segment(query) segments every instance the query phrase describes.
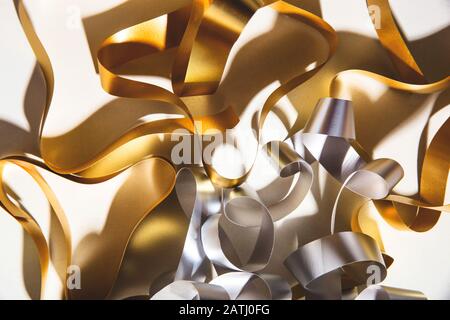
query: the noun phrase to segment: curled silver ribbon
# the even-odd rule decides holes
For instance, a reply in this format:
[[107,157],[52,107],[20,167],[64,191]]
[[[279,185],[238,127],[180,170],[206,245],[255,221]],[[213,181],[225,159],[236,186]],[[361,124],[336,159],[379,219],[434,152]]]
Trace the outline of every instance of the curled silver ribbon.
[[303,144],[313,156],[332,176],[353,192],[371,199],[381,199],[387,196],[392,189],[403,177],[403,171],[401,167],[396,161],[389,159],[379,159],[372,161],[363,158],[362,151],[356,141],[353,109],[351,105],[351,101],[331,98],[322,98],[318,103],[305,127],[301,133]]
[[366,284],[367,279],[370,275],[367,271],[370,265],[377,267],[380,273],[380,281],[386,277],[386,268],[383,258],[375,240],[368,236],[361,233],[351,232],[341,232],[315,240],[299,248],[288,256],[285,261],[285,265],[301,284],[304,288],[317,297],[325,299],[342,299],[342,289],[349,288]]
[[[288,184],[288,177],[299,174],[302,176],[291,191],[282,199],[261,199],[258,193],[245,184],[235,189],[220,189],[213,185],[201,167],[183,168],[178,172],[175,188],[180,204],[190,221],[186,239],[180,261],[173,282],[156,293],[152,299],[173,299],[180,298],[190,299],[216,297],[217,285],[225,289],[232,300],[241,297],[256,299],[290,299],[292,295],[289,284],[279,276],[251,273],[262,269],[266,266],[272,253],[274,238],[274,220],[278,220],[290,212],[276,207],[283,202],[289,207],[297,206],[304,199],[312,184],[312,168],[284,142],[276,142],[265,149],[279,169],[279,178]],[[234,250],[225,233],[224,228],[233,228],[244,237],[249,229],[258,229],[254,248],[245,262],[241,263]],[[215,277],[216,267],[237,271],[225,273]],[[272,218],[269,208],[273,208],[276,216]],[[279,158],[274,156],[274,148],[278,149]],[[262,288],[252,285],[256,282],[262,284]],[[214,277],[209,284],[202,283]],[[207,286],[200,286],[201,283]]]
[[173,282],[156,293],[150,300],[228,300],[229,298],[228,294],[221,286],[199,282],[182,280],[177,281]]
[[210,283],[223,287],[227,292],[231,300],[247,299],[256,300],[290,300],[292,297],[292,293],[289,284],[279,276],[270,274],[256,274],[245,272],[231,272],[222,275],[212,280]]
[[[370,200],[385,198],[403,176],[403,171],[398,163],[390,159],[377,159],[370,162],[356,142],[353,112],[350,101],[330,98],[320,100],[303,131],[293,137],[295,148],[291,147],[287,142],[273,141],[263,146],[262,150],[271,160],[278,173],[278,178],[274,183],[293,183],[290,191],[281,196],[263,189],[254,191],[247,183],[232,189],[221,188],[214,185],[201,167],[183,168],[177,173],[176,190],[181,206],[190,220],[187,236],[174,281],[154,295],[154,299],[176,298],[195,299],[225,298],[234,299],[245,297],[251,299],[292,299],[291,289],[285,280],[275,275],[256,274],[269,263],[274,243],[274,222],[288,215],[303,201],[312,186],[313,176],[311,165],[300,156],[300,147],[305,147],[310,153],[341,185],[333,210],[330,235],[313,241],[300,247],[287,257],[284,264],[306,290],[308,299],[342,299],[344,290],[367,285],[370,274],[366,271],[372,266],[378,268],[379,276],[376,282],[381,282],[386,276],[387,266],[376,241],[366,234],[348,231],[334,233],[334,221],[336,217],[336,207],[343,190],[347,189]],[[378,286],[370,285],[357,298],[396,298],[395,291]],[[243,257],[233,245],[229,235],[231,229],[231,234],[246,239],[253,243],[252,249]],[[259,290],[253,283],[260,283]]]
[[426,296],[422,292],[397,288],[388,287],[386,286],[373,285],[364,289],[354,300],[427,300]]
[[[180,204],[186,214],[190,218],[190,222],[186,240],[178,268],[176,273],[175,280],[185,280],[204,281],[212,276],[215,266],[242,272],[255,272],[264,268],[267,264],[272,253],[274,237],[274,221],[278,220],[290,213],[305,197],[311,186],[313,177],[311,166],[284,142],[274,142],[266,145],[264,149],[274,162],[278,171],[280,180],[285,180],[294,175],[300,174],[300,178],[292,190],[282,199],[269,199],[259,197],[264,194],[256,192],[247,184],[233,189],[221,189],[213,185],[201,167],[182,168],[178,173],[175,187]],[[248,256],[247,261],[241,262],[235,253],[232,244],[228,240],[224,229],[234,229],[235,233],[245,236],[248,230],[257,230],[256,242],[252,251]],[[279,156],[275,156],[275,147]]]
[[212,276],[212,266],[206,257],[201,239],[200,231],[202,225],[209,216],[218,214],[221,210],[221,200],[220,191],[214,186],[201,168],[182,168],[177,174],[175,188],[179,202],[184,211],[190,220],[189,226],[180,262],[175,275],[175,280],[184,280],[205,281]]
[[192,281],[180,280],[173,282],[162,289],[151,298],[154,300],[170,300],[174,299],[193,300],[199,300],[203,299],[210,300],[249,300],[290,300],[292,296],[291,290],[289,284],[283,279],[277,275],[265,274],[260,275],[246,272],[231,272],[218,276],[209,283],[204,283]]

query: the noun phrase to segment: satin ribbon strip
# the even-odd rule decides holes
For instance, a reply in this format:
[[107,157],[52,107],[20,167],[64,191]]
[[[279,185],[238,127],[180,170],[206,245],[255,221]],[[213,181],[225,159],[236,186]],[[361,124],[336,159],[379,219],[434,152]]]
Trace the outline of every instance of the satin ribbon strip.
[[[2,206],[22,227],[30,236],[33,240],[38,251],[39,257],[41,277],[41,282],[40,296],[44,298],[47,281],[47,277],[50,257],[55,257],[55,254],[60,255],[58,258],[64,261],[57,270],[59,275],[63,275],[61,281],[63,285],[64,297],[70,298],[70,293],[66,286],[67,276],[67,268],[71,265],[72,253],[71,237],[70,230],[65,214],[54,193],[41,175],[34,166],[26,162],[18,160],[0,160],[0,202]],[[38,223],[29,212],[28,212],[18,203],[11,201],[8,195],[3,178],[4,167],[8,165],[14,165],[22,169],[33,179],[43,192],[51,207],[54,216],[62,231],[62,237],[58,237],[53,241],[52,251],[47,243],[47,239]]]
[[153,300],[174,300],[178,299],[185,300],[218,300],[239,300],[243,299],[248,300],[290,300],[292,296],[289,284],[279,276],[267,274],[261,274],[261,275],[244,272],[230,272],[214,278],[211,282],[205,283],[182,280],[175,281],[162,289],[151,298]]
[[[57,257],[64,261],[57,269],[58,274],[62,276],[61,280],[62,284],[64,297],[68,298],[71,297],[66,285],[67,277],[67,268],[70,266],[72,257],[72,246],[70,229],[65,214],[54,193],[47,183],[32,163],[25,157],[21,155],[16,157],[7,157],[0,160],[0,204],[23,228],[30,236],[35,244],[38,252],[39,257],[41,280],[40,296],[44,298],[46,289],[48,270],[50,262],[50,258],[56,254],[64,256]],[[5,188],[6,185],[3,179],[3,172],[6,165],[13,165],[18,167],[25,171],[36,183],[44,194],[52,210],[52,212],[62,232],[62,237],[58,237],[54,244],[55,248],[51,252],[47,239],[39,225],[31,213],[27,212],[19,203],[11,201]],[[22,25],[28,40],[37,58],[47,82],[46,90],[47,88],[46,103],[42,117],[41,122],[45,121],[53,92],[53,74],[50,61],[32,26],[31,22],[25,9],[21,1],[14,1],[15,9],[19,20]],[[39,128],[39,135],[42,131],[42,127]]]
[[[222,130],[234,127],[238,121],[232,107],[228,106],[221,110],[188,110],[181,97],[202,94],[212,94],[216,89],[222,75],[229,52],[245,25],[257,9],[268,6],[280,13],[312,26],[318,30],[329,43],[330,47],[327,59],[308,71],[303,72],[284,83],[270,96],[262,110],[258,128],[262,128],[265,118],[277,101],[288,92],[314,75],[332,55],[336,46],[337,38],[333,29],[325,22],[316,16],[283,1],[239,1],[233,2],[218,0],[212,1],[196,0],[189,6],[170,13],[167,17],[162,16],[122,30],[105,40],[98,51],[99,72],[103,88],[109,93],[116,96],[164,102],[179,107],[179,118],[160,120],[142,123],[131,128],[118,139],[101,150],[88,160],[72,159],[51,152],[55,147],[51,140],[44,140],[48,146],[48,156],[44,157],[51,168],[60,173],[76,173],[83,176],[88,172],[84,171],[96,163],[101,164],[104,158],[121,146],[138,137],[158,133],[170,133],[179,128],[200,134],[212,128]],[[176,50],[172,66],[171,78],[173,86],[173,91],[148,83],[144,83],[126,78],[114,73],[115,68],[137,58],[168,49]],[[248,174],[238,178],[229,178],[221,176],[210,164],[204,163],[206,171],[214,183],[224,187],[233,187],[244,182]],[[193,111],[197,114],[216,113],[209,116],[194,117]],[[194,120],[201,121],[201,128],[195,128]],[[206,64],[205,57],[211,58]]]
[[[186,213],[192,212],[189,231],[179,268],[184,271],[193,265],[202,266],[204,272],[218,266],[230,270],[254,272],[263,269],[269,260],[273,244],[273,226],[270,211],[256,193],[246,189],[246,185],[232,189],[223,189],[221,196],[218,189],[210,182],[205,174],[194,168],[189,179],[183,171],[179,173],[182,178],[178,182],[177,193]],[[335,203],[339,200],[342,189],[346,188],[370,200],[386,198],[393,188],[403,176],[403,171],[398,163],[389,159],[380,159],[366,162],[352,145],[355,137],[353,112],[350,101],[328,98],[319,101],[309,121],[301,133],[303,143],[322,166],[343,185]],[[285,260],[286,265],[307,290],[309,297],[341,299],[343,290],[364,284],[368,276],[367,269],[373,265],[379,269],[381,281],[386,275],[386,268],[392,262],[388,256],[383,256],[375,239],[361,233],[351,232],[334,233],[335,212],[333,212],[331,235],[301,247]],[[220,221],[226,221],[236,226],[245,228],[258,227],[259,230],[254,248],[247,263],[242,268],[232,263],[225,253],[231,251],[222,247]],[[307,168],[306,181],[300,180],[308,192],[311,187],[312,171],[309,165],[291,148],[284,142],[279,142],[274,146],[282,152],[277,155],[273,152],[274,144],[268,144],[264,149],[275,164],[281,177],[301,173],[302,166]],[[177,275],[184,274],[188,281],[191,275],[177,271]],[[198,254],[193,254],[193,239]],[[210,274],[203,274],[202,278],[207,279]],[[212,265],[208,266],[208,258]],[[201,241],[197,238],[201,234]]]
[[[297,8],[282,1],[277,1],[271,6],[281,13],[288,14],[292,17],[297,19],[319,31],[328,43],[329,47],[328,55],[324,60],[316,63],[314,67],[309,70],[303,72],[282,84],[270,94],[262,107],[259,117],[257,127],[257,140],[260,141],[261,137],[261,132],[267,117],[277,102],[289,92],[298,86],[307,81],[317,73],[329,60],[333,55],[337,46],[337,37],[334,29],[322,19],[309,12]],[[242,184],[248,177],[253,166],[253,164],[242,176],[232,179],[221,176],[211,165],[205,163],[205,169],[213,182],[223,187],[228,188]]]
[[[437,223],[440,214],[431,208],[426,202],[439,205],[444,203],[450,159],[450,155],[447,142],[450,138],[450,122],[446,121],[436,134],[426,151],[420,177],[419,192],[421,202],[415,202],[417,205],[411,205],[411,201],[407,199],[401,199],[411,208],[401,208],[393,202],[385,201],[376,201],[376,205],[381,214],[394,226],[401,229],[410,229],[421,232],[429,230]],[[416,62],[400,32],[393,16],[388,0],[367,0],[368,7],[375,6],[379,9],[381,24],[376,30],[381,43],[387,51],[402,79],[405,83],[382,77],[371,73],[370,77],[396,89],[417,93],[436,92],[449,87],[450,77],[434,83],[429,84],[424,74]],[[444,206],[447,212],[450,207]],[[393,216],[402,218],[389,218]]]
[[[414,199],[398,195],[390,195],[384,199],[375,201],[375,205],[382,216],[393,226],[400,229],[408,229],[421,232],[426,231],[433,227],[437,222],[440,215],[440,211],[444,211],[448,212],[450,208],[449,204],[444,204],[445,195],[450,159],[450,155],[447,142],[450,138],[450,120],[446,120],[436,133],[426,151],[420,176],[419,193],[420,198]],[[450,83],[450,77],[431,84],[417,85],[402,82],[394,80],[365,71],[357,70],[348,70],[337,75],[332,82],[330,89],[331,96],[336,97],[345,97],[347,100],[352,98],[345,84],[347,77],[360,76],[368,77],[389,87],[400,91],[423,94],[439,92],[447,88]],[[360,153],[366,153],[361,150]]]
[[[389,159],[379,159],[372,161],[368,161],[367,156],[361,146],[356,144],[353,111],[349,100],[325,98],[319,101],[309,120],[300,135],[305,146],[315,158],[334,178],[343,184],[339,192],[333,208],[331,228],[331,232],[334,232],[337,205],[344,188],[375,202],[377,208],[385,220],[397,228],[413,228],[427,223],[429,228],[436,223],[435,217],[439,215],[439,211],[449,211],[449,205],[431,204],[402,196],[389,194],[390,192],[403,176],[403,170],[397,162]],[[440,153],[440,166],[436,166],[436,170],[442,170],[442,179],[446,181],[448,170],[448,154]],[[440,135],[447,130],[448,120],[433,139],[441,139]],[[367,230],[363,225],[357,224],[353,230],[363,232]],[[364,214],[363,210],[368,210],[367,206],[361,206],[357,214]],[[428,210],[419,215],[421,208]],[[384,246],[379,238],[379,246]],[[392,210],[393,206],[397,210]],[[391,258],[386,256],[389,261]]]
[[[35,55],[46,80],[47,95],[39,130],[40,147],[42,159],[28,155],[19,154],[9,156],[1,160],[2,169],[6,164],[13,164],[25,170],[36,182],[46,197],[54,212],[56,219],[62,230],[63,236],[56,245],[67,257],[65,267],[57,270],[58,274],[63,275],[61,280],[65,298],[70,298],[70,293],[67,289],[66,281],[67,275],[67,268],[71,263],[72,255],[70,229],[62,209],[52,191],[35,167],[39,167],[76,182],[87,183],[98,183],[109,179],[130,167],[129,166],[116,170],[107,172],[102,176],[85,176],[76,172],[81,169],[80,167],[69,170],[60,169],[60,165],[55,165],[51,160],[58,148],[47,144],[48,140],[42,137],[42,132],[53,94],[54,78],[51,63],[45,50],[35,32],[22,1],[14,1],[16,12],[25,34]],[[41,228],[34,219],[32,215],[10,201],[4,188],[3,181],[0,201],[3,208],[17,220],[31,237],[36,245],[39,254],[41,278],[41,297],[44,298],[50,255],[49,246]],[[132,232],[137,225],[130,225],[129,234],[119,238],[125,240],[121,243],[117,243],[119,248],[116,252],[118,256],[117,262],[111,266],[112,277],[105,277],[111,287],[118,272],[125,249]],[[174,184],[175,173],[171,184],[169,179],[169,187],[168,191],[156,194],[156,201],[150,201],[150,211],[168,195]],[[172,166],[163,159],[156,159],[162,173],[167,171],[164,166],[169,166],[173,170]],[[142,219],[149,212],[142,212]],[[156,175],[149,178],[156,181]],[[94,158],[90,163],[96,163]],[[166,180],[171,175],[166,175]],[[140,159],[145,162],[149,160]],[[136,223],[142,220],[138,219]]]
[[352,191],[363,196],[374,199],[385,198],[393,187],[398,183],[403,176],[403,171],[399,164],[389,159],[379,159],[370,163],[363,159],[364,155],[360,155],[358,149],[353,146],[356,141],[353,110],[349,100],[325,98],[319,101],[309,120],[301,133],[303,143],[316,160],[334,177]]
[[389,287],[385,286],[374,285],[366,288],[354,299],[359,300],[427,300],[423,293],[416,291]]
[[386,50],[393,63],[393,64],[403,79],[415,84],[424,84],[427,82],[423,73],[417,64],[402,36],[397,26],[389,4],[389,0],[367,0],[367,5],[369,9],[373,8],[377,8],[377,12],[380,14],[378,23],[373,19],[376,31],[381,43]]
[[[287,154],[288,146],[281,141],[276,148],[282,150],[280,159],[277,163],[281,179],[286,178],[291,175],[300,175],[299,182],[294,186],[301,186],[295,188],[281,201],[274,203],[260,198],[258,194],[247,185],[232,189],[220,189],[213,185],[202,168],[185,168],[179,171],[177,176],[176,189],[179,201],[183,209],[190,219],[188,233],[176,275],[175,279],[191,280],[208,279],[213,272],[214,268],[211,264],[233,270],[254,272],[263,269],[269,261],[273,247],[274,235],[274,220],[278,220],[288,213],[280,211],[277,205],[284,204],[292,210],[302,202],[310,188],[312,183],[312,169],[301,157],[292,150]],[[225,252],[231,252],[235,250],[227,239],[222,228],[226,225],[242,236],[247,234],[246,229],[257,230],[257,235],[252,252],[245,263],[233,263]],[[285,183],[291,184],[291,180],[285,180]],[[274,154],[266,155],[273,158]],[[275,213],[270,212],[273,208]]]
[[175,188],[180,204],[182,208],[190,220],[189,226],[182,254],[177,271],[175,276],[175,280],[183,280],[205,281],[211,278],[213,271],[212,266],[206,258],[201,237],[201,226],[209,216],[220,213],[221,207],[221,196],[220,192],[211,182],[204,172],[202,168],[183,168],[178,173]]
[[[290,300],[292,296],[291,290],[289,284],[284,279],[279,276],[270,274],[255,274],[244,272],[230,272],[217,277],[210,282],[211,284],[220,285],[227,291],[231,300],[247,299],[258,300]],[[260,282],[262,285],[262,289],[256,282]]]
[[386,198],[392,189],[403,177],[403,170],[398,163],[390,159],[377,159],[369,162],[367,156],[356,142],[353,109],[349,100],[325,98],[319,101],[304,129],[299,134],[305,146],[316,160],[337,180],[342,184],[333,209],[331,227],[331,232],[334,232],[337,205],[344,187],[363,197],[373,200]]
[[349,232],[340,232],[311,242],[299,248],[290,255],[285,261],[285,265],[302,285],[306,289],[317,298],[328,299],[340,299],[342,294],[342,287],[346,281],[350,283],[350,287],[367,284],[366,283],[370,275],[367,271],[370,266],[376,267],[380,274],[380,282],[386,277],[386,267],[376,242],[370,237],[361,233]]
[[174,282],[162,289],[150,299],[154,300],[228,300],[229,298],[228,294],[222,287],[205,283],[181,280]]

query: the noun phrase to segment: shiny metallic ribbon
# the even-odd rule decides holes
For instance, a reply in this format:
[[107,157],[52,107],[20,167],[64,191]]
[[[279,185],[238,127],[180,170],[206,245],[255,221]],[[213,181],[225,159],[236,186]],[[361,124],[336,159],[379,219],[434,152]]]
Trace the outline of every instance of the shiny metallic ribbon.
[[342,289],[346,289],[361,285],[365,285],[370,274],[367,273],[369,266],[376,266],[380,272],[380,280],[384,279],[386,275],[386,267],[376,242],[370,237],[361,233],[349,232],[340,232],[311,242],[301,247],[295,251],[286,259],[285,263],[287,267],[294,275],[308,292],[308,294],[312,294],[314,298],[327,299],[340,299],[342,295]]
[[[201,274],[201,279],[207,279],[206,271],[216,266],[232,270],[253,272],[263,269],[269,260],[273,244],[273,226],[269,207],[264,206],[264,201],[256,194],[241,188],[222,191],[222,198],[219,192],[204,173],[192,170],[190,176],[186,176],[185,171],[181,171],[177,183],[177,193],[181,204],[187,214],[192,212],[188,235],[177,274],[190,280]],[[380,159],[368,162],[364,161],[348,141],[355,140],[353,111],[349,101],[329,98],[321,99],[304,129],[300,134],[304,144],[321,165],[329,171],[332,176],[342,183],[342,187],[369,199],[381,199],[386,197],[402,177],[403,172],[399,164],[389,159]],[[334,233],[332,221],[331,235],[304,245],[290,255],[286,260],[285,264],[308,292],[307,297],[341,299],[343,290],[366,284],[369,266],[376,266],[380,273],[380,281],[385,279],[387,268],[391,262],[389,256],[385,258],[379,248],[376,240],[362,233],[352,232],[344,232]],[[221,247],[220,226],[221,218],[240,227],[248,228],[258,226],[259,232],[255,247],[246,265],[239,267],[229,261],[224,252],[231,252]],[[275,159],[281,176],[300,173],[303,166],[307,168],[306,181],[300,180],[307,190],[311,189],[312,173],[311,167],[292,149],[285,142],[278,142],[279,156]],[[240,236],[245,237],[246,233],[244,229]],[[294,192],[297,195],[307,193]],[[295,205],[301,204],[302,198]],[[213,265],[208,266],[208,259]],[[193,270],[190,275],[186,270]],[[268,156],[275,155],[269,151]],[[205,222],[201,225],[202,216]]]
[[373,285],[375,286],[370,286],[364,289],[355,299],[358,300],[426,300],[426,298],[421,292],[410,290],[406,290],[402,289],[383,286]]
[[[266,289],[265,298],[291,298],[286,281],[275,276],[257,274],[269,261],[273,247],[273,222],[285,216],[301,203],[309,190],[313,180],[310,164],[285,142],[275,142],[261,147],[278,167],[280,179],[301,175],[295,186],[283,201],[275,202],[244,184],[252,168],[239,178],[222,177],[210,164],[204,163],[202,168],[181,169],[177,174],[167,159],[169,147],[148,153],[144,159],[128,155],[123,147],[132,140],[157,133],[169,134],[180,127],[186,129],[196,137],[211,127],[220,131],[234,127],[239,120],[230,106],[220,110],[196,110],[195,114],[187,108],[181,97],[214,93],[218,86],[231,48],[254,12],[266,6],[311,26],[320,32],[329,44],[328,56],[323,62],[283,83],[271,94],[262,107],[258,123],[258,142],[266,119],[274,105],[290,91],[312,77],[333,56],[337,43],[336,32],[321,18],[283,1],[244,0],[238,1],[210,0],[193,0],[191,5],[170,13],[165,21],[159,17],[120,31],[105,40],[98,52],[98,65],[101,82],[105,91],[116,96],[165,102],[178,107],[180,111],[177,117],[134,124],[115,141],[93,150],[73,147],[69,152],[60,139],[40,137],[41,159],[22,155],[12,155],[2,160],[1,168],[7,164],[17,165],[33,177],[48,199],[62,228],[64,236],[60,244],[65,249],[68,266],[71,260],[70,228],[55,196],[34,166],[39,166],[69,179],[84,183],[100,183],[143,161],[153,161],[169,179],[165,185],[160,186],[145,215],[166,198],[174,186],[183,209],[190,218],[188,234],[174,282],[157,293],[154,298],[180,297],[185,299],[212,298],[238,298],[244,291],[248,297],[261,297],[261,292],[249,289],[251,281],[262,281]],[[427,84],[392,19],[387,0],[368,0],[368,5],[375,4],[383,7],[387,23],[378,31],[381,43],[387,48],[405,83],[365,71],[351,70],[338,74],[330,85],[330,97],[321,100],[305,128],[297,135],[317,161],[346,189],[374,201],[381,215],[394,226],[419,231],[429,230],[437,221],[440,211],[449,211],[450,207],[443,203],[448,172],[450,127],[449,119],[438,131],[426,152],[421,175],[420,200],[389,194],[403,174],[398,164],[390,159],[370,160],[355,140],[353,116],[345,83],[346,75],[355,73],[367,76],[397,90],[419,93],[437,92],[448,87],[450,77],[435,83]],[[363,284],[366,279],[365,269],[369,264],[379,267],[384,278],[388,264],[380,249],[380,240],[369,237],[374,234],[356,222],[354,232],[337,232],[317,240],[300,247],[287,258],[286,265],[312,298],[341,298],[342,290]],[[114,73],[114,68],[139,57],[172,48],[177,49],[171,64],[172,90],[122,77]],[[40,258],[43,296],[50,253],[44,235],[32,216],[10,201],[1,181],[0,203],[32,237],[37,246]],[[47,84],[47,97],[39,133],[41,137],[53,93],[54,79],[51,63],[31,24],[22,2],[14,0],[17,14],[43,73]],[[247,260],[242,262],[234,256],[232,247],[222,232],[227,227],[248,230],[257,229],[257,240]],[[397,297],[419,296],[407,291],[393,291],[384,287],[368,287],[359,297]],[[128,234],[119,245],[109,280],[116,275],[135,224],[127,227]],[[230,271],[217,276],[217,267]],[[201,129],[194,124],[197,119],[203,123]],[[280,151],[279,156],[272,152],[274,146]],[[156,173],[150,180],[159,178]]]
[[[203,299],[208,300],[237,300],[241,299],[270,300],[290,300],[292,296],[290,288],[287,282],[280,278],[279,276],[266,274],[260,275],[244,272],[230,272],[214,278],[210,283],[205,283],[183,280],[176,281],[168,285],[162,289],[151,298],[154,300],[171,300],[179,298],[182,300],[199,300]],[[259,281],[260,287],[253,285]],[[193,286],[196,290],[191,290]]]

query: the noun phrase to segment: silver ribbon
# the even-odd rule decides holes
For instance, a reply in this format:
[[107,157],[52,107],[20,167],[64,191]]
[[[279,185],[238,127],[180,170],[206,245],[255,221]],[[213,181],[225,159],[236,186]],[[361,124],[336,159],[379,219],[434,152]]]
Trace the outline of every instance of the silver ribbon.
[[364,289],[354,300],[427,300],[424,294],[418,291],[402,289],[376,285],[372,285]]

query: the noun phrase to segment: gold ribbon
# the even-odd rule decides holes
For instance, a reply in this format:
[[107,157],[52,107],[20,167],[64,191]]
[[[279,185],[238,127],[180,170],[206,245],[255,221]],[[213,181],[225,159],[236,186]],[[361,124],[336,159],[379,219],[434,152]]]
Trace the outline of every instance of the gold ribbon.
[[[390,196],[384,201],[375,202],[379,211],[386,220],[393,225],[400,228],[409,228],[415,231],[427,231],[436,224],[439,218],[439,211],[450,211],[450,205],[443,205],[450,161],[450,148],[448,142],[450,138],[450,119],[448,119],[437,132],[425,153],[420,176],[419,201],[397,196]],[[441,91],[450,85],[450,76],[435,83],[428,84],[425,77],[408,48],[398,29],[391,12],[388,0],[367,0],[368,5],[374,5],[380,8],[382,23],[381,28],[376,28],[380,41],[387,51],[403,80],[409,83],[404,83],[372,74],[371,77],[395,89],[415,93],[428,93]],[[409,208],[399,208],[397,204],[406,204]]]
[[70,229],[63,210],[58,201],[54,193],[44,179],[32,164],[19,160],[0,160],[0,202],[3,208],[15,219],[20,223],[23,228],[31,237],[36,245],[38,251],[41,271],[41,288],[40,293],[42,298],[45,294],[45,289],[51,253],[46,238],[39,225],[30,213],[19,205],[11,201],[5,188],[5,183],[3,180],[3,172],[6,165],[14,165],[22,169],[33,178],[45,195],[51,207],[53,213],[62,230],[63,236],[61,239],[57,238],[52,249],[56,253],[65,256],[64,268],[57,270],[59,274],[65,275],[62,278],[65,297],[69,297],[69,292],[66,285],[67,275],[67,268],[71,263],[72,254]]
[[380,25],[377,25],[375,20],[375,28],[381,43],[386,50],[394,65],[403,80],[416,84],[425,84],[426,81],[423,73],[417,64],[413,56],[409,50],[399,30],[395,21],[389,4],[389,0],[367,0],[367,4],[368,8],[377,8],[377,12],[380,13],[379,20]]
[[[55,245],[57,253],[65,255],[65,262],[63,270],[57,270],[59,274],[63,275],[62,280],[65,296],[69,297],[66,283],[67,275],[67,268],[71,263],[72,254],[70,229],[63,210],[60,205],[54,193],[35,167],[26,157],[21,156],[10,157],[0,160],[0,202],[2,206],[13,218],[17,220],[34,241],[38,250],[41,276],[41,285],[40,294],[42,298],[45,294],[47,276],[51,253],[45,236],[39,225],[30,213],[18,203],[11,202],[7,190],[5,190],[6,185],[3,179],[3,172],[6,165],[14,165],[20,168],[33,178],[45,195],[50,205],[58,223],[62,229],[63,237],[57,239]],[[45,110],[42,116],[42,122],[44,121],[47,113],[53,91],[53,75],[50,61],[45,51],[33,29],[29,18],[21,1],[15,1],[14,4],[20,21],[27,37],[47,80],[47,96]]]
[[[65,152],[63,139],[42,137],[42,132],[51,102],[54,86],[54,76],[50,60],[33,28],[22,2],[19,0],[14,2],[20,22],[42,70],[47,84],[46,101],[39,131],[42,160],[28,157],[24,155],[14,155],[10,159],[19,159],[52,171],[71,180],[84,183],[97,183],[113,177],[136,163],[135,159],[123,160],[124,156],[120,149],[134,139],[156,133],[170,133],[176,129],[183,128],[193,133],[203,133],[195,128],[195,121],[200,120],[204,131],[212,128],[222,130],[233,127],[238,120],[231,106],[211,116],[195,117],[179,97],[200,94],[209,94],[215,91],[222,75],[229,51],[245,25],[256,10],[268,5],[280,13],[317,27],[330,42],[329,59],[336,47],[336,38],[332,29],[324,21],[308,12],[282,1],[245,1],[239,2],[195,0],[191,5],[170,14],[165,24],[161,24],[160,17],[120,31],[105,40],[98,52],[99,70],[102,86],[109,94],[124,97],[160,101],[177,106],[181,110],[179,118],[140,123],[133,126],[117,139],[100,150],[91,151],[86,155],[86,148],[71,146],[72,152]],[[127,79],[116,74],[112,70],[122,64],[153,52],[165,50],[173,47],[177,48],[172,71],[173,92],[154,85]],[[325,62],[316,68],[299,75],[284,84],[269,97],[261,116],[260,127],[273,106],[283,95],[299,84],[310,78]],[[228,179],[221,176],[209,165],[204,165],[212,180],[218,185],[231,187],[243,183],[247,175],[237,179]],[[42,255],[46,249],[41,236],[33,236],[41,254],[41,273],[44,280],[49,257]],[[204,64],[205,55],[212,59],[216,63]],[[147,157],[167,156],[167,151],[159,154],[151,154]],[[64,234],[70,234],[67,224],[63,224]],[[41,190],[46,187],[36,177]],[[166,197],[164,192],[157,204]],[[41,232],[37,224],[34,232]],[[179,29],[180,25],[185,25],[185,30]],[[136,146],[137,150],[148,146],[143,146]]]
[[[427,231],[437,223],[441,211],[450,211],[450,204],[444,204],[445,194],[449,169],[450,157],[449,141],[450,137],[450,118],[440,128],[433,138],[425,153],[420,175],[419,192],[419,199],[413,199],[397,195],[391,195],[382,200],[373,201],[379,212],[391,225],[399,229],[409,229],[420,232]],[[330,97],[352,99],[351,92],[346,88],[345,77],[361,76],[370,78],[392,89],[417,94],[427,94],[439,92],[449,87],[450,77],[428,84],[422,72],[415,61],[399,31],[392,15],[388,0],[367,0],[367,6],[377,6],[381,15],[381,24],[380,28],[375,28],[382,44],[384,46],[403,80],[408,82],[402,82],[363,70],[349,70],[339,73],[333,80],[330,87]]]

